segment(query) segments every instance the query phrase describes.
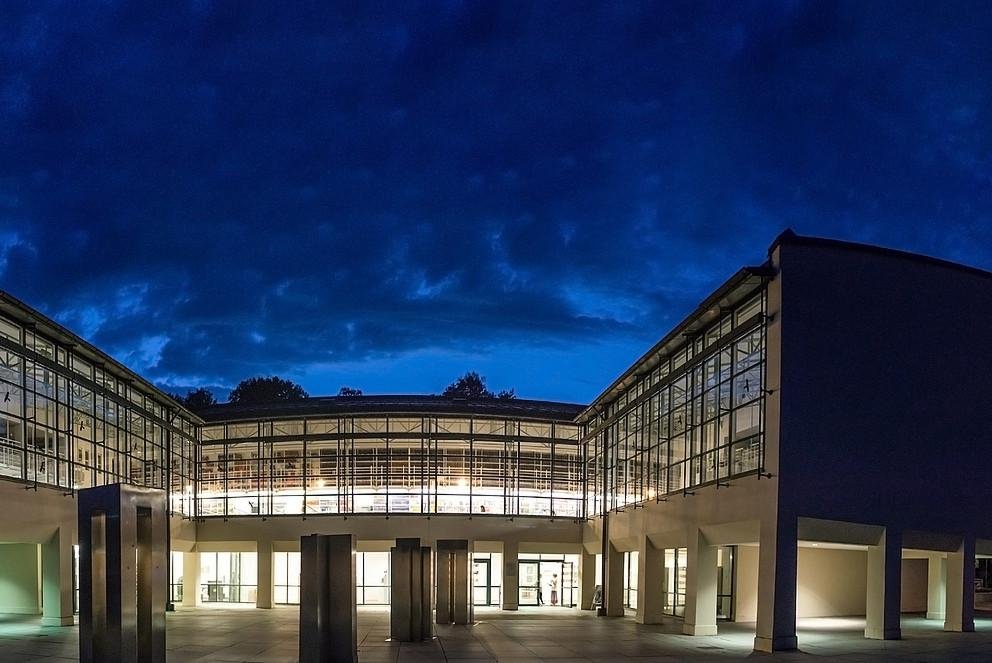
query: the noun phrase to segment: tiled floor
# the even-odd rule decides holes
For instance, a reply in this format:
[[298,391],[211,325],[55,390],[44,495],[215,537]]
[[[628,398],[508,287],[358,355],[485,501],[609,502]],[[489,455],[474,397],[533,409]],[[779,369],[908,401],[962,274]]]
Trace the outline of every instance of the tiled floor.
[[[606,619],[563,609],[531,609],[512,614],[478,609],[475,625],[468,627],[438,627],[438,637],[431,642],[414,644],[388,643],[388,611],[362,608],[359,612],[359,658],[362,663],[427,663],[437,661],[496,661],[500,663],[592,661],[601,663],[629,660],[640,663],[738,659],[757,657],[766,660],[818,659],[858,662],[897,660],[918,661],[992,661],[992,617],[980,617],[976,634],[943,633],[940,623],[904,615],[902,641],[872,641],[863,639],[863,619],[831,619],[801,620],[799,624],[800,651],[767,656],[752,653],[753,624],[720,624],[720,636],[694,637],[680,635],[678,622],[659,626],[640,626],[628,618]],[[297,661],[297,610],[289,607],[270,610],[205,608],[168,614],[168,663],[248,661],[270,663],[288,663]],[[0,662],[75,661],[77,657],[78,627],[44,628],[33,618],[0,615]]]

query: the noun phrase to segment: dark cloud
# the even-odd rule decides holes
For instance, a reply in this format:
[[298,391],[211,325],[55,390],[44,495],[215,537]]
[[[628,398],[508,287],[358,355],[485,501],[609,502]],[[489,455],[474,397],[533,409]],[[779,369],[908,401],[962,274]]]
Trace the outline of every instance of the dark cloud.
[[[586,400],[619,371],[617,347],[631,360],[740,264],[759,261],[768,242],[782,228],[885,244],[991,267],[992,109],[992,12],[986,3],[907,4],[812,2],[692,3],[199,3],[5,3],[0,12],[0,267],[4,287],[80,332],[154,380],[171,384],[229,384],[248,374],[279,372],[313,377],[347,365],[361,387],[363,361],[370,366],[429,350],[477,357],[489,350],[534,363],[533,347],[547,347],[553,385],[516,385],[519,391]],[[596,375],[568,376],[561,348],[604,354]]]

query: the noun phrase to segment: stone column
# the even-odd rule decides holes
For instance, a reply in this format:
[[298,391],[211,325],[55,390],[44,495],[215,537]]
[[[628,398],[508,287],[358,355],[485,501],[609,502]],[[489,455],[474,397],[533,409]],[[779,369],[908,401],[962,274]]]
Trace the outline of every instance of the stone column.
[[593,602],[595,593],[596,561],[596,556],[589,553],[583,548],[580,558],[579,574],[580,580],[580,594],[579,605],[581,610],[594,610]]
[[946,578],[946,603],[944,631],[971,632],[975,630],[974,619],[974,582],[975,560],[975,536],[965,535],[957,551],[948,554]]
[[267,609],[272,609],[273,583],[272,569],[273,563],[273,549],[272,542],[268,540],[258,540],[257,545],[257,583],[256,608]]
[[502,564],[503,568],[502,577],[502,594],[501,609],[513,611],[518,610],[519,598],[519,570],[518,566],[519,546],[518,541],[504,541],[502,545]]
[[42,545],[42,560],[43,626],[65,626],[74,624],[73,603],[73,583],[72,560],[73,556],[72,539],[68,527],[61,526],[50,540]]
[[754,644],[754,650],[768,652],[797,649],[796,624],[797,539],[797,519],[786,516],[777,518],[773,516],[762,521],[760,526],[757,612],[756,634]]
[[200,554],[197,552],[183,552],[183,599],[181,605],[186,608],[194,608],[199,604],[200,592]]
[[663,581],[664,573],[664,550],[656,548],[646,536],[642,536],[639,548],[638,563],[637,607],[636,622],[643,624],[658,624],[662,622],[664,607]]
[[717,635],[716,615],[717,605],[718,553],[716,546],[709,545],[701,531],[696,530],[688,536],[686,567],[686,597],[683,633],[690,635]]
[[867,564],[867,589],[865,638],[873,639],[900,639],[901,575],[902,558],[901,533],[887,527],[876,546],[869,546]]
[[927,608],[926,619],[938,620],[943,621],[945,617],[945,607],[946,603],[945,590],[947,568],[945,556],[938,553],[930,553],[928,557],[928,575]]
[[625,615],[623,598],[624,594],[624,580],[623,576],[624,562],[624,553],[617,550],[611,542],[608,547],[608,553],[606,563],[606,573],[604,579],[604,588],[603,597],[606,616],[621,616]]

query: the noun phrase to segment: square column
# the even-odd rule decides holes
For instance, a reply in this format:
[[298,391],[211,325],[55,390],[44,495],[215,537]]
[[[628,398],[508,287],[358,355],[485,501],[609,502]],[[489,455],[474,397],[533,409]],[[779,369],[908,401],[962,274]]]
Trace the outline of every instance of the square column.
[[943,621],[945,617],[946,596],[945,591],[947,568],[946,558],[940,553],[931,553],[928,557],[928,575],[927,608],[926,619],[938,620]]
[[519,584],[518,569],[519,545],[517,541],[504,541],[502,545],[502,580],[503,584],[502,591],[502,610],[518,611],[519,597]]
[[593,602],[595,597],[596,555],[586,552],[584,547],[580,557],[579,573],[580,579],[580,596],[579,605],[581,610],[594,610]]
[[636,622],[643,624],[657,624],[662,623],[665,595],[663,590],[664,574],[664,550],[656,548],[646,536],[642,536],[639,548],[638,563],[637,607]]
[[42,559],[43,626],[65,626],[74,624],[73,604],[72,541],[68,528],[63,526],[59,528],[51,539],[42,545],[41,551]]
[[319,535],[301,536],[301,576],[299,657],[300,663],[357,663],[357,612],[355,538],[352,534],[334,535]]
[[396,546],[391,548],[390,562],[391,568],[390,633],[393,640],[408,642],[420,641],[432,638],[432,603],[433,577],[431,547],[421,547],[419,538],[401,538],[396,540]]
[[777,519],[773,517],[760,523],[757,613],[756,634],[754,644],[754,650],[767,652],[797,649],[796,627],[797,543],[797,519],[785,517]]
[[974,620],[974,581],[975,559],[975,536],[965,535],[957,551],[947,555],[946,586],[946,605],[944,631],[971,632],[975,631]]
[[602,614],[611,617],[625,615],[623,598],[624,590],[624,580],[623,576],[624,566],[624,552],[618,551],[610,542],[605,560],[606,569],[603,575],[604,585]]
[[259,540],[256,545],[257,555],[256,565],[257,569],[257,583],[256,608],[265,609],[272,609],[273,584],[272,568],[273,562],[273,549],[272,542],[268,540]]
[[183,552],[183,597],[181,605],[187,608],[194,608],[199,605],[200,593],[200,554],[196,552]]
[[77,499],[80,552],[80,600],[79,663],[166,663],[165,607],[168,590],[167,563],[168,523],[166,513],[167,494],[162,490],[116,484],[80,490]]
[[717,609],[718,553],[716,546],[710,546],[700,530],[690,533],[687,547],[686,574],[686,597],[683,633],[689,635],[717,635],[716,615]]
[[471,577],[469,571],[469,540],[436,540],[436,623],[441,624],[455,624],[462,625],[469,624],[472,620],[471,589]]
[[901,599],[901,572],[902,562],[901,533],[889,527],[882,534],[877,545],[868,547],[867,562],[867,588],[865,637],[872,639],[901,639],[900,619]]

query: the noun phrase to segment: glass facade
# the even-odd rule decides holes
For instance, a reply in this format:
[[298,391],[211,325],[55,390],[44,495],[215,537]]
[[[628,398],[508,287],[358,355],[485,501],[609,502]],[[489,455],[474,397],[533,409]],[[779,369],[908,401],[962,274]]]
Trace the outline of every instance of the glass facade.
[[[604,408],[602,419],[587,422],[585,438],[589,484],[586,509],[590,515],[686,490],[759,470],[763,463],[763,426],[765,355],[765,291],[759,290],[731,309],[726,310],[699,333],[691,336]],[[606,467],[602,459],[606,449]]]
[[[356,552],[356,595],[357,605],[388,605],[390,594],[390,552]],[[300,574],[301,552],[275,552],[273,559],[273,602],[279,604],[300,604]]]
[[196,428],[192,419],[168,400],[138,387],[120,371],[113,371],[80,353],[75,346],[61,344],[34,330],[0,315],[0,476],[71,490],[121,482],[170,490],[170,509],[177,514],[192,515],[195,480]]
[[502,580],[502,553],[472,553],[473,592],[473,605],[478,606],[499,606],[501,602]]
[[257,596],[257,554],[241,552],[210,552],[200,554],[200,601],[207,603],[221,602],[232,603],[255,603]]
[[542,553],[519,553],[518,560],[519,606],[544,606],[575,607],[579,596],[578,573],[580,555],[574,554]]
[[578,425],[573,423],[486,417],[431,415],[353,416],[258,420],[203,426],[197,504],[197,516],[365,513],[483,514],[584,517],[584,463]]
[[[686,578],[687,548],[666,549],[664,555],[664,574],[665,590],[664,613],[680,617],[684,616],[686,597]],[[734,592],[734,563],[736,551],[736,546],[722,546],[717,549],[717,619],[733,620]]]

